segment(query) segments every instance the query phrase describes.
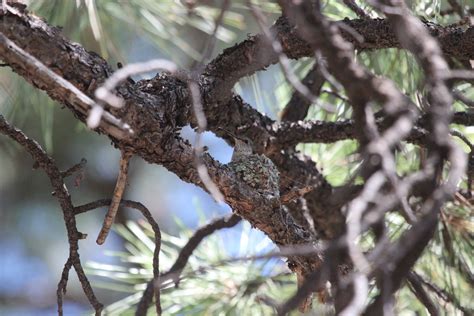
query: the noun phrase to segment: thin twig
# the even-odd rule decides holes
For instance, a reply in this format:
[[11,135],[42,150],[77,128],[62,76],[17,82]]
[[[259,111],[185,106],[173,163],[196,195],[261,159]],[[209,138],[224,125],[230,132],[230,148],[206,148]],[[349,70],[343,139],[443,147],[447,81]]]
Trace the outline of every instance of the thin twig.
[[212,34],[207,38],[207,42],[204,46],[204,51],[203,51],[200,63],[197,65],[199,69],[210,57],[211,56],[215,46],[217,38],[217,34],[221,25],[222,25],[226,11],[229,9],[231,2],[230,0],[224,0],[222,3],[220,12],[214,22],[214,28]]
[[[160,287],[154,287],[153,284],[158,283],[160,278],[159,267],[159,255],[161,247],[161,232],[158,224],[153,217],[150,211],[141,203],[129,200],[120,200],[120,206],[125,207],[129,207],[141,212],[150,225],[154,233],[154,237],[155,247],[153,257],[153,279],[148,284],[147,288],[143,294],[142,299],[148,302],[152,301],[153,296],[155,296],[155,305],[157,314],[161,316],[162,310],[160,300]],[[103,199],[75,207],[74,210],[74,214],[77,215],[101,207],[109,205],[112,203],[112,199]],[[139,303],[136,313],[137,316],[142,316],[146,314],[149,304],[145,305],[140,305]]]
[[215,45],[218,31],[223,21],[226,12],[231,4],[230,0],[224,0],[219,14],[214,22],[214,28],[212,33],[208,38],[201,55],[202,56],[201,60],[197,65],[193,66],[193,74],[187,78],[188,88],[190,92],[194,115],[197,122],[197,129],[194,152],[195,156],[195,163],[198,174],[205,187],[217,203],[224,203],[224,197],[217,186],[210,177],[207,168],[203,163],[202,156],[204,151],[204,147],[202,143],[202,133],[207,129],[207,120],[203,108],[200,89],[197,78],[201,75],[204,62],[211,56]]
[[456,130],[452,129],[451,131],[450,129],[450,134],[459,138],[460,139],[469,147],[470,151],[472,151],[474,150],[474,146],[468,138],[463,134]]
[[467,97],[458,90],[454,90],[453,93],[453,97],[458,100],[465,104],[469,107],[473,107],[474,109],[474,100],[471,99]]
[[350,104],[350,100],[349,100],[345,97],[334,91],[330,90],[322,89],[321,92],[322,93],[328,94],[340,99],[341,100],[347,104]]
[[462,19],[465,15],[464,11],[462,7],[458,2],[457,0],[448,0],[448,2],[453,10],[454,10]]
[[62,272],[60,280],[57,287],[57,296],[58,314],[61,315],[63,314],[63,297],[66,293],[67,284],[69,276],[69,272],[72,266],[72,263],[70,258],[69,257],[65,264]]
[[225,228],[230,228],[236,225],[241,221],[241,217],[233,213],[232,215],[221,218],[216,219],[204,226],[195,231],[193,235],[186,244],[181,250],[175,262],[172,266],[166,273],[162,274],[162,281],[166,280],[169,276],[173,275],[172,279],[176,281],[179,275],[186,265],[190,257],[194,251],[204,239],[212,234],[216,231]]
[[310,90],[306,85],[302,84],[292,70],[288,57],[283,53],[283,49],[281,43],[276,39],[267,26],[265,17],[258,7],[253,4],[251,0],[247,0],[247,4],[255,18],[260,28],[267,39],[270,43],[274,51],[278,56],[279,63],[283,71],[283,73],[286,79],[293,87],[296,91],[313,103],[325,110],[329,112],[335,112],[335,108],[331,105],[320,102],[314,94]]
[[370,18],[370,16],[361,8],[356,4],[354,0],[343,0],[344,4],[348,7],[361,18]]
[[414,273],[409,273],[407,277],[410,286],[409,288],[418,299],[427,309],[430,314],[430,315],[435,316],[439,315],[439,312],[437,307],[431,299],[428,294],[423,287],[422,282],[418,279]]
[[106,215],[103,222],[102,228],[97,238],[96,243],[102,245],[105,241],[113,223],[116,215],[127,183],[128,169],[129,163],[132,153],[126,150],[122,150],[121,153],[119,172],[116,184],[110,206]]
[[[233,227],[241,221],[241,217],[237,215],[233,214],[230,216],[223,217],[212,221],[208,224],[198,229],[188,241],[186,244],[181,250],[175,262],[167,272],[161,274],[158,282],[150,281],[147,285],[145,292],[150,292],[152,288],[159,289],[166,281],[171,280],[177,285],[180,279],[180,276],[193,252],[206,237],[211,235],[216,231],[225,228],[229,228]],[[138,308],[143,310],[151,304],[151,295],[143,295],[138,305]]]
[[357,243],[357,238],[362,234],[363,214],[371,203],[374,201],[377,194],[386,180],[386,176],[383,171],[378,171],[371,176],[366,182],[362,191],[359,196],[352,200],[348,206],[346,242],[348,253],[357,270],[352,278],[353,288],[352,298],[345,308],[339,313],[345,316],[362,314],[368,294],[368,281],[367,274],[370,270],[370,264]]
[[207,168],[204,164],[202,160],[203,149],[202,140],[202,133],[206,130],[207,124],[207,120],[203,110],[202,102],[198,84],[194,80],[190,79],[188,82],[188,87],[191,94],[193,108],[197,123],[198,123],[198,127],[196,135],[196,142],[194,151],[195,155],[195,161],[196,167],[198,174],[204,185],[216,202],[221,203],[225,202],[224,195],[220,191],[218,187],[210,177]]
[[87,162],[88,161],[84,158],[82,158],[81,161],[73,166],[66,170],[61,172],[61,173],[63,177],[64,178],[68,177],[81,170],[84,168]]
[[464,316],[472,315],[474,314],[474,310],[469,308],[467,308],[461,305],[458,300],[449,293],[446,291],[440,288],[435,284],[427,281],[424,278],[414,271],[410,273],[421,282],[429,290],[433,293],[440,299],[448,303],[449,303],[453,304],[456,308],[463,312]]

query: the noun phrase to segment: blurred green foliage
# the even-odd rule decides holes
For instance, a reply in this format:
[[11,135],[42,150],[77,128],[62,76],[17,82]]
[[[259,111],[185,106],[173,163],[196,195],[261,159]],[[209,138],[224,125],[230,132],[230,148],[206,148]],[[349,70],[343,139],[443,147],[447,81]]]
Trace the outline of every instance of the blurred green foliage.
[[[202,242],[190,258],[188,264],[183,272],[179,287],[175,288],[171,282],[163,285],[161,300],[164,314],[173,315],[187,315],[191,314],[206,315],[238,315],[248,310],[257,315],[274,315],[274,309],[262,302],[271,298],[276,301],[289,297],[295,291],[295,277],[286,269],[284,264],[269,259],[254,261],[244,260],[231,263],[225,261],[231,252],[237,253],[241,256],[254,256],[264,249],[271,249],[270,241],[266,238],[259,241],[248,223],[244,223],[239,235],[220,233],[213,234]],[[119,234],[126,240],[124,252],[109,253],[109,255],[116,256],[121,259],[122,265],[109,265],[92,262],[87,264],[89,274],[104,277],[105,281],[95,282],[95,286],[103,287],[110,290],[122,291],[130,295],[106,308],[107,315],[122,315],[133,314],[133,307],[140,299],[147,282],[152,278],[151,265],[154,247],[153,232],[147,223],[140,222],[130,222],[117,228]],[[163,233],[160,257],[160,271],[165,272],[169,269],[176,259],[180,250],[194,231],[181,224],[178,237]],[[229,243],[234,244],[234,249],[229,249]]]

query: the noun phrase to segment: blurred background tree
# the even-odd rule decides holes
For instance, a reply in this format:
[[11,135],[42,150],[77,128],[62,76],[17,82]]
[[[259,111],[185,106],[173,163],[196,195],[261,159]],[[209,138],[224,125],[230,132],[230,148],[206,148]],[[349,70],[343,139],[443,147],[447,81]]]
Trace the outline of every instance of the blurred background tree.
[[[48,181],[45,175],[32,169],[32,160],[13,143],[0,137],[0,315],[50,315],[56,311],[56,285],[68,248],[59,207],[52,198]],[[66,37],[99,54],[113,66],[119,62],[125,64],[160,57],[169,59],[188,70],[200,59],[220,10],[221,1],[203,1],[194,7],[192,1],[120,0],[36,0],[29,3],[29,10],[54,25],[60,26]],[[295,292],[294,278],[280,259],[221,264],[218,270],[214,265],[229,257],[257,254],[274,249],[271,243],[260,231],[252,230],[248,224],[239,225],[206,240],[192,257],[179,289],[169,288],[162,292],[163,304],[166,314],[238,315],[250,310],[256,315],[272,315],[273,309],[264,302],[269,299],[281,300]],[[0,69],[0,111],[9,120],[43,145],[62,167],[67,168],[79,157],[87,158],[87,166],[78,179],[68,179],[76,204],[110,196],[115,184],[119,155],[106,138],[90,132],[67,111],[63,110],[44,93],[32,87],[6,67]],[[149,207],[164,232],[164,244],[161,258],[164,270],[170,266],[178,251],[199,223],[230,212],[230,208],[217,204],[199,188],[183,182],[164,168],[133,158],[126,198],[139,201]],[[137,220],[136,214],[123,210],[117,220],[122,223],[110,238],[105,251],[95,245],[93,237],[81,243],[81,255],[88,263],[88,274],[92,276],[93,287],[103,289],[97,293],[111,314],[125,314],[137,301],[151,275],[151,247],[148,226]],[[472,258],[473,210],[471,204],[452,201],[443,210],[444,220],[436,236],[415,268],[452,298],[451,303],[441,304],[446,315],[453,315],[472,308]],[[388,75],[404,93],[420,104],[422,74],[414,59],[406,52],[395,48],[359,53],[356,59],[377,74]],[[275,120],[293,92],[278,66],[271,66],[268,70],[241,80],[235,90],[250,104]],[[346,140],[331,144],[301,144],[296,148],[314,159],[331,184],[338,185],[347,181],[360,162],[356,158],[357,141]],[[219,30],[212,57],[226,48],[260,31],[244,1],[232,1]],[[444,26],[455,21],[454,15],[441,15],[442,10],[449,8],[448,1],[413,0],[409,3],[416,14]],[[311,108],[307,118],[334,121],[350,117],[351,113],[344,97],[322,92],[319,101],[337,106],[336,113],[329,113],[317,107]],[[427,314],[407,284],[397,296],[397,313],[401,315]],[[72,275],[65,308],[72,314],[81,314],[90,310],[77,281]],[[212,156],[225,164],[230,160],[232,149],[223,141],[207,131],[203,140]],[[417,146],[405,144],[397,157],[397,167],[402,171],[416,170],[421,160]],[[357,18],[341,1],[324,1],[324,12],[331,19]],[[97,212],[93,215],[78,217],[78,225],[84,233],[94,236],[99,230],[103,214]],[[272,21],[280,15],[279,7],[271,1],[256,1]],[[406,225],[397,214],[389,214],[389,228],[394,237]],[[311,66],[311,60],[292,61],[293,70],[301,79]],[[474,90],[469,83],[456,88],[470,98],[474,98]],[[472,127],[455,126],[472,141],[474,131]],[[183,129],[183,136],[193,141],[194,130]],[[465,110],[465,104],[455,102],[456,110]],[[374,242],[368,236],[360,242],[369,245]],[[374,16],[378,15],[366,6],[361,6]],[[151,73],[136,79],[153,77]],[[326,83],[322,90],[330,91]]]

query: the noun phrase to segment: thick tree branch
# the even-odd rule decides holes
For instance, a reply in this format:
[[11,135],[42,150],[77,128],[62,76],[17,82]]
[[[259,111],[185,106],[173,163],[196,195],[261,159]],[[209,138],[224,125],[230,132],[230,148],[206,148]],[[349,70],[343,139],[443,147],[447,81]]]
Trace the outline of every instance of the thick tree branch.
[[[110,108],[110,112],[128,124],[134,132],[134,140],[108,134],[119,147],[130,145],[135,149],[135,153],[150,162],[162,164],[186,181],[201,185],[194,168],[188,168],[194,164],[189,160],[192,149],[188,143],[180,139],[175,134],[179,127],[194,121],[187,85],[183,82],[167,75],[160,75],[152,80],[139,82],[136,86],[127,81],[117,88],[117,94],[124,98],[126,106],[121,109]],[[94,54],[88,53],[81,47],[68,41],[55,29],[50,27],[37,18],[24,13],[10,14],[4,15],[0,30],[48,67],[77,87],[87,95],[92,96],[95,89],[103,83],[112,71],[103,59]],[[209,129],[216,131],[219,126],[227,126],[234,131],[238,126],[257,127],[246,131],[246,136],[251,137],[257,135],[254,139],[258,146],[257,152],[265,152],[264,144],[268,136],[267,130],[273,122],[242,101],[241,97],[235,96],[230,101],[217,107],[208,103],[204,103]],[[323,191],[326,196],[332,190],[309,160],[301,160],[297,157],[266,152],[277,164],[284,175],[282,189],[291,182],[308,184],[315,188],[312,194],[316,207],[324,214],[320,217],[323,222],[321,227],[328,226],[321,229],[325,236],[330,236],[335,229],[324,224],[328,213],[335,213],[328,206],[327,199],[321,199]],[[84,122],[87,114],[80,110],[84,106],[69,102],[68,94],[47,77],[38,75],[35,68],[24,64],[20,58],[9,50],[8,46],[1,46],[0,53],[5,60],[9,60],[12,68],[36,86],[46,91],[55,100],[68,106],[78,118]],[[202,160],[213,173],[212,177],[217,177],[219,166],[211,157],[205,155]],[[334,222],[344,223],[343,217]],[[30,39],[42,38],[42,41],[31,41]],[[108,132],[100,128],[100,132]],[[56,55],[61,57],[51,58]]]
[[[109,112],[128,124],[134,132],[133,139],[122,139],[109,136],[120,147],[129,147],[133,152],[149,162],[163,165],[183,180],[204,187],[194,167],[194,150],[190,144],[176,135],[183,115],[190,114],[190,101],[186,84],[178,79],[164,75],[156,78],[161,84],[157,88],[144,81],[134,86],[127,82],[117,88],[117,94],[125,99],[125,106],[120,109],[111,108]],[[7,14],[0,26],[0,31],[6,34],[47,66],[52,69],[88,94],[92,94],[96,86],[105,80],[109,72],[109,68],[103,60],[64,39],[57,30],[51,28],[37,18],[23,14]],[[238,180],[230,169],[220,164],[206,153],[202,158],[211,178],[217,185],[234,211],[263,231],[278,245],[305,243],[309,242],[297,225],[280,220],[286,217],[281,209],[277,208]],[[36,73],[35,69],[21,63],[16,55],[12,54],[7,46],[1,46],[0,53],[4,61],[9,61],[14,70],[29,80],[36,86],[47,91],[53,99],[65,104],[84,122],[87,116],[78,111],[75,104],[69,102],[63,90],[52,82]],[[315,256],[313,264],[309,258],[297,258],[295,265],[304,270],[311,270],[313,266],[318,264],[319,260]],[[259,117],[257,123],[265,118],[247,105],[247,111],[253,115],[246,119],[250,122],[253,117]],[[159,89],[153,95],[148,92],[155,89]],[[30,42],[28,38],[43,40]],[[62,58],[53,58],[55,54]],[[232,104],[236,106],[242,103]]]
[[[333,122],[321,121],[283,122],[275,126],[272,132],[272,142],[267,146],[275,150],[292,147],[299,143],[332,143],[343,140],[356,139],[357,135],[354,120],[342,120]],[[428,126],[428,114],[425,114],[420,117],[410,133],[405,140],[409,142],[422,145],[426,143],[426,129]],[[457,124],[467,126],[471,126],[474,122],[474,113],[466,112],[455,112],[453,116],[452,124]],[[386,129],[390,126],[391,121],[382,117],[375,121],[380,132]]]
[[[223,100],[229,96],[230,90],[239,79],[252,74],[278,61],[278,56],[263,35],[251,36],[245,41],[227,49],[216,59],[209,64],[204,75],[208,78],[213,78],[207,82],[214,87],[211,99],[215,101]],[[381,19],[346,19],[335,23],[343,23],[354,32],[361,35],[364,40],[360,43],[347,31],[342,31],[343,38],[351,43],[357,51],[391,48],[402,48],[388,21]],[[424,22],[430,33],[438,40],[445,54],[463,60],[474,59],[474,27],[465,30],[461,28],[445,27],[428,22]],[[272,28],[277,40],[282,44],[284,53],[290,58],[312,57],[314,53],[308,44],[300,38],[285,17],[280,17]]]
[[[311,104],[311,101],[295,91],[287,105],[284,108],[281,114],[281,120],[295,122],[300,120],[304,120],[308,112],[309,108]],[[302,82],[314,95],[318,96],[325,81],[325,79],[319,68],[320,67],[317,62],[310,71],[306,75]]]
[[[127,123],[134,132],[131,138],[122,138],[109,135],[118,147],[129,147],[133,153],[152,163],[161,164],[185,181],[204,187],[194,165],[195,153],[191,145],[177,135],[184,115],[190,114],[191,105],[186,83],[172,77],[164,75],[156,77],[161,83],[158,87],[154,87],[156,94],[149,93],[152,85],[144,81],[136,85],[126,82],[117,88],[116,93],[125,100],[125,106],[120,109],[110,108],[110,113]],[[96,87],[105,80],[111,69],[100,57],[86,52],[83,48],[66,40],[57,30],[50,27],[37,18],[23,13],[13,14],[9,13],[3,16],[3,20],[0,24],[0,31],[61,76],[89,95],[93,93]],[[309,235],[292,222],[281,220],[288,217],[284,209],[269,202],[259,194],[240,181],[230,169],[214,160],[210,155],[204,153],[202,160],[213,182],[217,184],[227,202],[235,212],[247,220],[255,227],[263,231],[278,245],[284,245],[308,243]],[[53,99],[66,105],[81,121],[86,122],[86,114],[79,111],[76,104],[70,103],[64,90],[54,82],[36,72],[36,68],[25,65],[19,57],[10,51],[8,45],[3,45],[0,41],[0,56],[11,65],[12,69],[29,80],[33,85],[46,91]],[[311,271],[320,263],[318,256],[312,258],[296,256],[288,261],[291,268],[303,271]],[[265,118],[260,114],[252,109],[252,117]],[[236,96],[234,106],[241,104]],[[320,177],[315,177],[316,181],[320,181]]]

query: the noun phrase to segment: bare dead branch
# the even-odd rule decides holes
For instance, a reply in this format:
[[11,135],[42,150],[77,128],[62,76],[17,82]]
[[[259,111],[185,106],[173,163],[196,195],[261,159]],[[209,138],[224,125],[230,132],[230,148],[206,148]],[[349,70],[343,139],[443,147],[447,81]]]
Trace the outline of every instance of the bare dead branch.
[[[209,99],[224,100],[230,97],[229,91],[239,79],[252,74],[278,61],[278,54],[274,53],[270,43],[265,39],[264,35],[249,38],[249,39],[228,49],[208,65],[205,72],[206,76],[217,79],[213,84],[213,92],[217,93]],[[364,41],[360,42],[347,32],[342,32],[345,39],[350,42],[358,51],[395,47],[401,47],[388,22],[382,19],[357,19],[342,21],[351,29],[362,36]],[[425,24],[433,36],[437,38],[443,48],[445,54],[464,60],[474,59],[474,47],[472,43],[473,32],[458,28],[449,29],[435,24]],[[279,43],[285,43],[283,51],[290,59],[314,56],[314,52],[296,33],[286,18],[279,18],[271,29]],[[260,54],[263,50],[267,54]]]
[[200,63],[198,65],[199,68],[209,59],[212,54],[214,50],[217,38],[217,33],[224,20],[225,13],[229,9],[231,2],[230,0],[224,0],[221,5],[221,9],[219,14],[214,22],[214,28],[212,34],[207,38],[207,42],[204,46],[204,51],[203,51]]
[[214,199],[219,203],[224,203],[224,196],[220,191],[218,187],[212,180],[209,175],[207,168],[204,164],[202,160],[203,147],[201,138],[201,134],[206,130],[207,126],[207,120],[203,110],[201,96],[198,84],[194,80],[190,79],[188,83],[188,87],[190,91],[193,107],[194,112],[198,125],[198,129],[196,134],[195,155],[195,162],[196,166],[199,176],[203,183],[205,187]]
[[454,98],[460,101],[470,107],[474,107],[474,100],[472,100],[468,98],[461,92],[457,90],[454,90],[453,93]]
[[69,276],[69,271],[70,271],[72,267],[72,263],[70,258],[69,257],[64,266],[59,283],[58,283],[56,296],[58,308],[58,313],[59,315],[63,315],[64,311],[63,310],[63,297],[66,293],[67,284]]
[[169,270],[161,276],[161,280],[164,281],[168,278],[170,278],[177,282],[179,275],[183,270],[187,263],[190,257],[194,251],[204,239],[212,234],[216,231],[225,228],[230,228],[236,225],[241,221],[241,217],[237,215],[233,214],[233,215],[220,218],[216,219],[212,221],[208,224],[196,230],[192,237],[188,241],[184,247],[181,250],[175,262]]
[[429,282],[421,276],[417,273],[417,272],[414,271],[410,272],[411,276],[411,277],[415,278],[421,283],[431,292],[436,295],[439,299],[443,300],[444,302],[451,303],[458,309],[462,312],[464,316],[472,315],[474,311],[474,310],[465,307],[460,304],[458,300],[449,293],[439,287],[433,283]]
[[[310,120],[298,122],[283,122],[274,125],[272,133],[274,137],[272,141],[268,146],[272,150],[276,150],[284,148],[288,148],[300,143],[332,143],[343,140],[353,139],[357,138],[355,122],[351,120],[342,120],[333,122],[314,120]],[[408,142],[423,146],[426,142],[428,122],[428,114],[420,116],[410,133],[405,139]],[[474,125],[474,113],[466,112],[455,112],[451,123],[467,126]],[[390,121],[383,117],[376,119],[377,129],[381,132],[388,128]],[[376,112],[375,116],[378,116]]]
[[[292,3],[279,1],[284,11],[297,25],[301,34],[316,50],[320,48],[327,58],[329,69],[344,86],[353,106],[355,122],[360,130],[358,137],[366,151],[367,158],[370,163],[362,168],[362,176],[369,179],[367,185],[373,177],[378,174],[381,178],[380,185],[383,181],[385,175],[390,182],[398,199],[403,205],[404,197],[398,189],[393,154],[389,149],[399,142],[410,131],[415,120],[414,106],[389,82],[385,80],[383,91],[371,81],[363,81],[374,76],[352,61],[350,46],[342,40],[336,29],[328,23],[320,13],[315,10],[307,3]],[[367,293],[367,280],[363,273],[368,270],[369,265],[366,259],[360,261],[363,257],[356,247],[351,247],[350,243],[361,233],[360,228],[354,233],[354,227],[360,227],[351,223],[348,233],[349,245],[348,251],[361,274],[355,274],[351,281],[354,287],[352,295],[336,295],[336,306],[340,300],[339,307],[342,314],[351,311],[359,314],[363,309],[364,298]],[[380,313],[384,304],[390,304],[393,292],[398,288],[404,272],[397,273],[383,272],[381,278],[387,280],[389,287],[382,287],[382,293],[369,309]],[[378,132],[373,114],[369,106],[372,99],[383,104],[387,115],[392,116],[392,122],[390,127],[382,133]],[[425,240],[424,246],[432,236],[429,226],[426,235],[421,233],[427,227],[416,224],[419,229],[416,233],[420,234],[418,238]],[[368,205],[360,205],[359,216],[355,220],[356,224],[361,222],[362,214]],[[463,163],[458,161],[454,168],[454,177],[459,181],[459,167]],[[414,261],[422,253],[417,249],[413,249],[413,253],[407,254]],[[388,13],[397,17],[402,8],[396,8]],[[426,64],[425,56],[420,56],[418,51],[413,52]],[[440,82],[435,85],[439,90],[445,84]],[[363,280],[364,286],[358,287],[358,279]],[[453,180],[449,186],[448,192],[452,190]],[[357,88],[357,84],[363,82],[363,87]],[[372,194],[380,190],[381,186],[374,191],[372,189]],[[441,110],[436,114],[440,117]],[[437,206],[439,201],[433,201]],[[376,172],[381,169],[384,173]],[[439,137],[444,138],[440,133]],[[405,28],[404,33],[408,32]],[[387,5],[382,8],[386,9]]]
[[316,96],[312,92],[306,85],[302,84],[292,70],[290,65],[289,58],[284,54],[282,45],[273,35],[270,30],[267,26],[265,17],[257,6],[253,5],[251,0],[247,0],[247,4],[255,18],[261,30],[265,36],[267,41],[270,42],[271,46],[274,51],[278,56],[278,60],[281,67],[286,80],[288,81],[295,90],[295,91],[308,100],[311,104],[315,104],[325,110],[329,112],[333,112],[335,111],[334,107],[330,105],[324,104],[318,101]]
[[[377,269],[382,276],[380,282],[385,285],[382,287],[381,292],[367,308],[364,315],[380,315],[380,311],[384,310],[386,302],[391,298],[393,293],[398,290],[402,282],[417,260],[434,234],[438,221],[436,212],[431,212],[422,218],[405,233],[397,242],[385,247],[386,250],[375,260],[373,270]],[[394,268],[387,272],[386,268],[388,263],[392,264]]]
[[138,305],[137,310],[146,311],[151,302],[152,295],[146,293],[152,292],[155,287],[155,291],[160,288],[163,283],[170,279],[174,281],[177,286],[180,279],[180,276],[193,252],[205,238],[211,235],[220,229],[233,227],[241,221],[241,219],[238,215],[232,214],[232,215],[217,219],[202,227],[197,230],[181,250],[175,262],[167,272],[161,274],[159,280],[153,280],[148,283],[144,294]]
[[131,152],[125,149],[121,149],[121,156],[119,166],[119,172],[111,203],[104,219],[103,223],[102,228],[97,238],[96,243],[102,245],[105,241],[113,223],[121,201],[127,182],[129,161],[132,156]]
[[[387,0],[386,4],[403,10],[404,15],[393,15],[387,14],[392,23],[398,27],[399,35],[403,45],[414,54],[418,57],[425,73],[429,75],[427,84],[430,88],[428,95],[430,103],[429,113],[430,119],[428,130],[432,131],[431,138],[434,145],[434,149],[440,151],[436,155],[446,156],[451,163],[450,170],[447,179],[447,183],[441,186],[439,190],[444,191],[448,196],[454,194],[458,183],[461,178],[466,166],[466,156],[453,142],[449,135],[449,122],[451,115],[452,98],[450,91],[443,80],[446,73],[452,73],[443,58],[442,52],[438,44],[423,27],[422,23],[410,14],[406,8],[399,3],[394,2]],[[443,201],[447,198],[445,196],[437,198]]]
[[[398,90],[393,83],[385,79],[376,84],[380,78],[375,79],[374,75],[354,62],[350,45],[342,39],[336,27],[332,25],[319,13],[315,13],[308,3],[300,4],[291,4],[285,1],[280,1],[283,10],[290,19],[296,23],[301,36],[311,44],[314,50],[321,50],[327,59],[329,71],[342,83],[353,106],[358,137],[367,152],[368,161],[374,161],[369,157],[374,156],[384,157],[380,164],[392,181],[396,181],[393,154],[390,149],[409,132],[416,116],[413,104],[403,95]],[[369,107],[374,100],[383,104],[387,114],[395,121],[392,128],[387,129],[383,134],[379,135],[375,125],[375,121]]]
[[[393,24],[402,43],[406,48],[416,55],[427,76],[428,93],[430,101],[430,108],[428,109],[430,121],[428,127],[430,134],[429,159],[425,167],[431,167],[436,170],[435,175],[443,168],[443,157],[447,157],[451,164],[446,183],[442,184],[438,187],[432,186],[430,195],[421,208],[422,219],[411,227],[399,240],[399,246],[387,247],[393,251],[397,251],[397,255],[391,255],[390,261],[395,267],[393,271],[383,271],[381,278],[382,285],[381,293],[367,309],[365,314],[370,315],[379,313],[386,309],[386,304],[390,304],[393,293],[400,287],[402,281],[408,274],[411,267],[420,255],[435,231],[440,207],[449,196],[455,193],[457,184],[461,178],[466,162],[465,156],[452,141],[449,136],[449,131],[448,127],[450,115],[452,99],[448,88],[443,81],[443,77],[449,70],[447,64],[442,57],[442,53],[437,44],[423,27],[419,20],[413,17],[404,5],[398,2],[387,0],[380,6]],[[415,246],[407,247],[400,244],[405,240],[417,241]]]
[[347,246],[347,251],[356,269],[351,281],[353,286],[352,297],[342,311],[339,313],[345,316],[361,314],[364,310],[368,294],[368,279],[367,275],[370,270],[370,263],[356,242],[358,237],[363,233],[363,214],[368,207],[368,203],[372,203],[386,180],[386,174],[380,170],[371,175],[364,185],[362,192],[354,199],[349,203],[347,213],[347,230],[345,242]]
[[454,11],[455,11],[462,19],[465,15],[464,11],[462,7],[458,2],[457,0],[448,0],[448,2]]
[[[161,232],[158,224],[153,217],[150,211],[141,203],[129,200],[120,200],[120,206],[125,207],[129,207],[141,212],[150,225],[154,233],[154,239],[155,247],[153,257],[153,279],[148,284],[146,289],[143,294],[141,301],[145,300],[145,301],[149,302],[147,305],[139,304],[136,313],[137,316],[142,316],[146,315],[148,308],[154,296],[155,298],[155,306],[157,314],[161,315],[162,311],[160,299],[160,288],[152,286],[159,281],[160,277],[159,266],[159,255],[161,247]],[[112,201],[111,199],[103,199],[75,207],[74,210],[74,214],[77,215],[101,207],[111,205]]]
[[409,273],[407,277],[410,286],[409,287],[410,289],[415,295],[418,299],[426,308],[430,314],[430,315],[435,316],[439,315],[439,312],[437,307],[429,296],[428,294],[423,287],[422,283],[421,282],[416,276],[414,273]]
[[66,170],[61,172],[61,173],[63,177],[64,178],[68,177],[81,170],[84,169],[85,165],[86,165],[87,161],[85,158],[82,158],[81,161],[73,166]]
[[89,282],[82,268],[78,250],[79,246],[78,242],[82,235],[77,229],[71,197],[63,181],[63,177],[55,162],[41,147],[37,142],[29,138],[20,130],[14,127],[7,122],[1,114],[0,116],[0,132],[19,144],[28,152],[39,166],[44,170],[48,177],[55,192],[55,196],[61,207],[67,232],[69,245],[69,256],[64,267],[62,275],[58,284],[57,293],[58,312],[61,316],[63,312],[62,299],[66,289],[69,270],[74,267],[85,294],[90,303],[94,308],[96,315],[100,315],[102,310],[103,306],[97,299]]

